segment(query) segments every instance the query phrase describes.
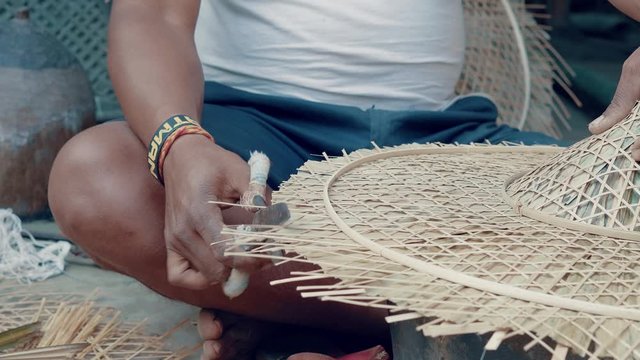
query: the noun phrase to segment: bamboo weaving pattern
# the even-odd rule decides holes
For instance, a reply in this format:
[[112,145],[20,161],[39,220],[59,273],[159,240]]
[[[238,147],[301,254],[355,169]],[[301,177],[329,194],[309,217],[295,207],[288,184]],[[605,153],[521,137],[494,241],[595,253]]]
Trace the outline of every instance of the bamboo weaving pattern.
[[535,17],[545,17],[545,6],[527,4],[522,0],[463,0],[466,32],[466,42],[465,63],[462,75],[456,89],[458,94],[485,93],[495,101],[499,110],[498,122],[521,129],[542,132],[559,138],[563,128],[569,129],[568,121],[569,112],[553,89],[554,83],[560,86],[577,104],[581,104],[570,89],[572,70],[551,45],[548,35],[544,28],[535,21]]
[[[428,336],[494,332],[486,348],[495,349],[501,342],[522,334],[531,339],[525,350],[540,346],[562,360],[569,350],[591,358],[640,359],[640,243],[618,233],[634,233],[637,210],[637,164],[626,155],[628,146],[640,131],[640,107],[612,130],[565,149],[545,146],[493,145],[407,145],[395,148],[362,150],[340,157],[308,162],[274,196],[274,202],[286,202],[291,207],[292,222],[257,235],[229,228],[225,230],[240,244],[255,246],[249,253],[233,253],[239,256],[274,257],[274,251],[284,250],[289,256],[276,258],[282,262],[297,261],[318,264],[320,270],[292,273],[290,277],[272,283],[298,282],[302,296],[391,309],[390,321],[425,318],[419,329]],[[534,206],[548,218],[562,221],[542,221],[523,209]],[[337,278],[333,285],[316,285],[313,279]]]

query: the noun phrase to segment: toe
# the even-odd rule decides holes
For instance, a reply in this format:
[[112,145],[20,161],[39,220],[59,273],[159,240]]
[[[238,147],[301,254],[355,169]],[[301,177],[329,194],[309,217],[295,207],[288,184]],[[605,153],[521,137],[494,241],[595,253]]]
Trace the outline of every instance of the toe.
[[210,340],[209,341],[205,341],[203,344],[203,350],[201,358],[201,360],[218,360],[220,359],[221,349],[221,345],[218,341],[214,341]]
[[203,340],[215,340],[219,339],[222,335],[223,331],[223,326],[221,321],[215,317],[215,315],[212,311],[208,310],[201,310],[199,314],[198,321],[198,330],[199,334]]
[[335,358],[328,356],[320,354],[312,353],[299,353],[301,354],[296,354],[289,357],[287,360],[335,360]]

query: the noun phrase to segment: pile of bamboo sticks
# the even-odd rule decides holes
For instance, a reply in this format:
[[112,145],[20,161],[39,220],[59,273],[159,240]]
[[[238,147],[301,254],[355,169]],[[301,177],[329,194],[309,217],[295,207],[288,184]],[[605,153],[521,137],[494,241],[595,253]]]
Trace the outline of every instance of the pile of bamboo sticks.
[[0,360],[47,359],[60,359],[64,358],[91,359],[183,359],[197,351],[201,344],[174,352],[166,348],[167,339],[178,330],[187,324],[189,320],[184,320],[162,335],[149,335],[145,330],[146,321],[132,322],[124,321],[121,311],[108,307],[100,306],[96,300],[97,291],[89,295],[54,293],[36,293],[28,286],[5,282],[0,282]]

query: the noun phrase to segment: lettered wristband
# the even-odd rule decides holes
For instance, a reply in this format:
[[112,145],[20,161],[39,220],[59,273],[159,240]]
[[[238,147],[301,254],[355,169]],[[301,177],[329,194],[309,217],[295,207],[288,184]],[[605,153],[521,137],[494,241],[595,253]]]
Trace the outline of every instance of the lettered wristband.
[[166,157],[174,143],[180,136],[191,134],[195,134],[204,136],[213,142],[213,137],[205,130],[202,127],[193,125],[188,125],[180,128],[175,131],[167,137],[161,150],[158,162],[158,168],[159,178],[162,184],[163,183],[164,175],[164,165]]
[[202,129],[198,123],[186,115],[175,115],[163,122],[153,135],[148,148],[148,163],[151,174],[161,183],[163,183],[162,170],[160,165],[161,155],[162,153],[166,158],[167,151],[162,151],[169,138],[173,138],[172,142],[176,140],[172,135],[181,128],[192,127],[202,130],[202,135],[207,135],[212,140],[214,139],[207,132]]

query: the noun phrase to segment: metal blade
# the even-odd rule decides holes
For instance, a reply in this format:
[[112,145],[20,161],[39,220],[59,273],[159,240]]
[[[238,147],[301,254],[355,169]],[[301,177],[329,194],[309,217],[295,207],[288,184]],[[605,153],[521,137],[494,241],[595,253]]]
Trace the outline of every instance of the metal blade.
[[[260,210],[255,213],[252,224],[255,225],[279,225],[283,224],[290,219],[290,213],[288,207],[286,203],[278,203]],[[259,231],[261,230],[259,226],[256,226],[254,231]]]

